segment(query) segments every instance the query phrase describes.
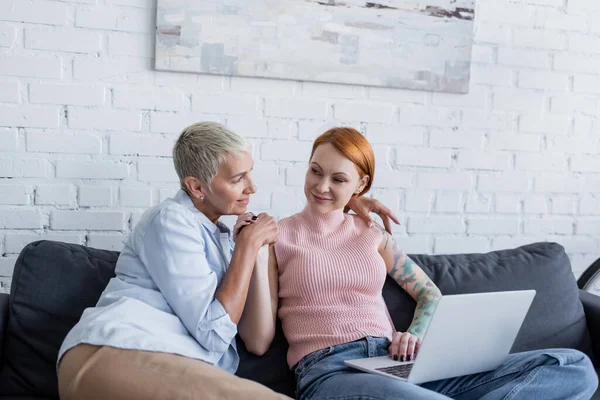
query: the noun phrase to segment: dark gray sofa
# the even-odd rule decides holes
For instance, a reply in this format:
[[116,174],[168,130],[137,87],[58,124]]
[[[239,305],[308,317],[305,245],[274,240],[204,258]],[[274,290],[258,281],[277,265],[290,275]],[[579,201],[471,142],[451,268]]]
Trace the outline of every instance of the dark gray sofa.
[[[118,253],[52,241],[37,241],[25,247],[18,258],[13,277],[11,295],[0,295],[0,400],[57,399],[56,356],[62,340],[86,307],[94,305],[106,284],[113,275]],[[554,243],[536,243],[515,249],[481,254],[443,255],[410,255],[435,282],[444,294],[468,293],[525,289],[536,289],[537,294],[512,350],[514,352],[541,348],[564,347],[579,349],[594,359],[594,354],[600,355],[600,298],[578,289],[567,257],[562,246]],[[241,361],[238,375],[260,382],[278,391],[293,396],[295,380],[286,363],[287,344],[279,327],[274,343],[262,358],[249,354],[238,339]],[[397,329],[403,330],[409,325],[415,306],[414,301],[393,282],[388,279],[383,294]]]

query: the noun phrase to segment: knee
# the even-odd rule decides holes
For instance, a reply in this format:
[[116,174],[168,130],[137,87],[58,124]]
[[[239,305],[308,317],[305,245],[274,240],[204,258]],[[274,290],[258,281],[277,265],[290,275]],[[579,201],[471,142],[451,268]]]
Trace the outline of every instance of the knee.
[[575,350],[565,349],[560,353],[552,356],[559,358],[559,362],[563,367],[568,368],[576,375],[574,382],[579,382],[582,392],[589,393],[590,397],[596,390],[598,386],[598,376],[592,362],[588,356],[582,352]]

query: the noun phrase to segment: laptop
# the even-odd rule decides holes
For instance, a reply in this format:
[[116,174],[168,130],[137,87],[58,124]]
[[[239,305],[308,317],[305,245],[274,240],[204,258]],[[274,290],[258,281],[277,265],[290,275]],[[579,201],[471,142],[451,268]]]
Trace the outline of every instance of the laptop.
[[494,370],[504,362],[508,355],[532,302],[535,295],[535,289],[534,290],[512,291],[442,296],[435,310],[417,355],[413,361],[407,362],[394,361],[389,355],[344,361],[346,365],[363,371],[386,376],[417,384],[432,381]]

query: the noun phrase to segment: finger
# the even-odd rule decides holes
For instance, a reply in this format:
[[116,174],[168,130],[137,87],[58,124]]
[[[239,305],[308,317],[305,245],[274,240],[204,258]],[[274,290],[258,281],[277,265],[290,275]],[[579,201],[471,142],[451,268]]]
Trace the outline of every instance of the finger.
[[357,216],[363,220],[367,225],[368,227],[372,227],[373,223],[372,219],[369,214],[362,211],[359,214],[357,211]]
[[392,342],[389,347],[389,353],[391,357],[395,360],[398,360],[398,352],[400,339],[400,335],[394,334],[392,341]]
[[377,210],[373,210],[382,218],[387,217],[391,219],[397,224],[399,225],[400,223],[396,216],[394,215],[390,209],[385,206],[381,204],[380,205]]
[[423,339],[419,338],[416,343],[415,350],[413,356],[413,360],[415,359],[419,351],[421,346],[422,340]]
[[409,339],[407,348],[407,352],[406,361],[412,361],[414,358],[414,353],[416,345],[417,339],[416,337],[412,336]]
[[400,361],[402,362],[406,361],[406,357],[407,351],[408,346],[409,336],[405,334],[403,334],[399,344],[398,355]]
[[389,222],[389,217],[385,216],[381,217],[381,218],[384,225],[385,230],[390,234],[392,234],[390,220]]

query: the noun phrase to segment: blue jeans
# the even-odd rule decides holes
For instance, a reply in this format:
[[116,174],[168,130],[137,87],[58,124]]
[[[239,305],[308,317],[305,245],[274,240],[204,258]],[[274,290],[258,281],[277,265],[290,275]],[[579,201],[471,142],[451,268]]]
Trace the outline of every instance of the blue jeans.
[[589,400],[598,386],[598,378],[589,358],[581,352],[570,349],[558,349],[542,350],[513,354],[496,370],[482,373],[425,383],[418,385],[382,376],[363,372],[346,366],[344,360],[387,355],[390,342],[387,338],[366,337],[360,340],[315,351],[304,357],[297,365],[295,370],[297,385],[296,398],[303,400],[313,399],[328,400],[364,399],[369,400],[398,399],[416,400],[421,399],[500,400],[518,399],[531,400]]

